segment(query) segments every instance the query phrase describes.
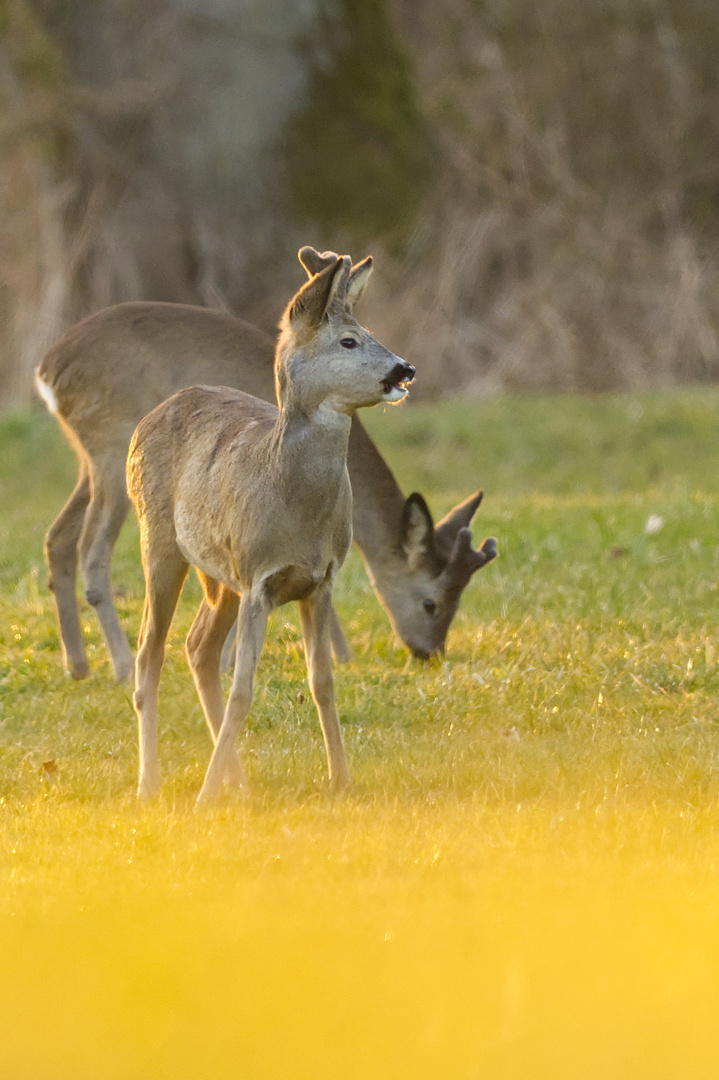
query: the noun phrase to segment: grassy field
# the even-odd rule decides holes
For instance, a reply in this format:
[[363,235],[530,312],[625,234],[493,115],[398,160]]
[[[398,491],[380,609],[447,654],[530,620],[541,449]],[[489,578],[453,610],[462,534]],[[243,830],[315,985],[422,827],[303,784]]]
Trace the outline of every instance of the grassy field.
[[[443,665],[420,665],[398,648],[354,551],[337,587],[337,603],[355,650],[353,662],[337,672],[338,697],[354,784],[350,796],[330,799],[318,723],[307,692],[295,608],[275,614],[259,670],[255,704],[241,750],[253,787],[252,801],[196,815],[192,809],[211,750],[182,651],[199,590],[189,581],[173,626],[161,690],[163,793],[157,804],[136,805],[136,734],[128,688],[115,686],[91,610],[82,609],[94,672],[82,685],[64,678],[42,556],[42,535],[71,489],[75,461],[50,420],[38,412],[0,416],[0,969],[0,1080],[154,1080],[200,1078],[525,1080],[701,1080],[717,1076],[719,987],[719,393],[711,389],[668,396],[565,399],[521,398],[376,411],[366,419],[406,491],[421,489],[438,515],[479,485],[487,489],[474,536],[496,535],[502,558],[477,575],[465,594]],[[124,531],[114,565],[121,615],[135,640],[143,592],[134,521]]]

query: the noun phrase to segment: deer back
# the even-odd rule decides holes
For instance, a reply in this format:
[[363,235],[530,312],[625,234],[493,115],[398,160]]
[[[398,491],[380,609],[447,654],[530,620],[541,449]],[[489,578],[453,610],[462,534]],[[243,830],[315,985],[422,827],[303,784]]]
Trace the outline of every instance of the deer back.
[[230,314],[205,308],[171,303],[131,302],[104,309],[78,323],[46,354],[37,371],[38,380],[50,388],[57,414],[74,433],[90,456],[104,454],[113,446],[121,446],[124,459],[131,435],[141,418],[178,389],[197,384],[235,386],[240,379],[245,392],[272,401],[274,397],[273,361],[274,343],[270,335]]

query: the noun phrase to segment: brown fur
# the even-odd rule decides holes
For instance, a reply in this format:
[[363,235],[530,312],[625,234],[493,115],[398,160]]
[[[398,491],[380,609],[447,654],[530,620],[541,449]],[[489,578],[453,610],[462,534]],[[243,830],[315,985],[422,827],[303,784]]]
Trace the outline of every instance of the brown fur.
[[[125,486],[124,465],[130,438],[139,420],[178,389],[193,384],[232,385],[260,398],[274,401],[273,343],[267,334],[231,315],[202,308],[164,303],[128,303],[102,310],[77,324],[45,355],[36,375],[56,396],[59,422],[78,453],[80,464],[77,486],[47,535],[45,549],[58,612],[65,667],[78,679],[88,673],[88,665],[76,597],[76,576],[79,561],[88,599],[95,606],[118,679],[132,677],[133,657],[112,601],[110,565],[113,549],[129,507]],[[457,605],[440,576],[447,565],[448,552],[441,548],[438,560],[422,559],[411,570],[399,534],[404,498],[390,469],[355,416],[352,420],[348,465],[353,491],[353,533],[362,552],[371,579],[401,639],[416,656],[444,650],[447,629]],[[353,267],[347,297],[356,304],[367,276],[367,262]],[[304,265],[321,269],[338,258],[334,253],[319,254],[309,247],[300,253]],[[333,644],[340,658],[349,655],[339,624],[334,622]],[[429,596],[438,604],[431,616],[422,605]]]
[[[349,779],[334,698],[330,647],[331,587],[351,542],[352,497],[346,463],[351,417],[356,408],[402,397],[397,380],[411,378],[415,372],[377,342],[356,323],[347,300],[351,263],[348,256],[321,269],[290,303],[282,320],[275,361],[280,407],[227,387],[196,386],[179,391],[141,420],[131,442],[127,465],[128,489],[138,515],[146,593],[138,653],[134,702],[140,730],[140,795],[152,795],[159,786],[157,742],[157,695],[165,640],[188,566],[198,567],[206,594],[187,640],[188,658],[215,746],[199,801],[215,799],[224,778],[244,789],[247,783],[233,745],[250,708],[254,675],[270,611],[287,602],[298,599],[310,684],[325,738],[331,786],[342,789]],[[232,687],[223,715],[219,678],[222,642],[237,617],[236,661]],[[343,348],[349,334],[356,344],[354,349]]]

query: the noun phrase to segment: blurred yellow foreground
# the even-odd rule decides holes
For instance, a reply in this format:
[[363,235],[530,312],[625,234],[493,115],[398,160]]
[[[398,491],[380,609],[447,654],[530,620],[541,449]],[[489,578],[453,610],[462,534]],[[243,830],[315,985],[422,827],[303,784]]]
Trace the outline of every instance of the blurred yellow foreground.
[[186,1078],[388,1078],[545,1078],[555,1080],[714,1078],[719,1074],[719,899],[715,815],[675,804],[561,808],[544,805],[490,808],[444,797],[411,805],[378,801],[310,799],[303,805],[248,809],[232,807],[197,816],[189,808],[63,805],[3,806],[4,833],[1,958],[4,975],[0,1076],[5,1080],[157,1080]]

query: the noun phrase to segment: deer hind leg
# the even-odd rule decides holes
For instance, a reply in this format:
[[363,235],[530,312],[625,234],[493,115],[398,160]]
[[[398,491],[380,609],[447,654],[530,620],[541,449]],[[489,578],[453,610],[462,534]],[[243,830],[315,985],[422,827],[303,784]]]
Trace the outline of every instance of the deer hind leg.
[[252,702],[254,677],[265,635],[270,606],[264,598],[255,596],[250,593],[241,596],[237,620],[236,656],[233,680],[222,722],[203,785],[197,800],[198,807],[213,801],[218,795],[232,756],[236,737],[243,726]]
[[110,568],[113,550],[130,506],[125,487],[124,461],[122,455],[115,455],[110,463],[93,462],[92,494],[80,540],[80,558],[88,603],[94,607],[108,648],[115,676],[118,681],[131,679],[134,668],[133,655],[113,602],[111,589]]
[[162,549],[161,558],[154,560],[143,551],[146,586],[146,593],[139,639],[133,705],[138,719],[139,737],[139,772],[138,795],[141,799],[157,794],[160,786],[158,744],[158,693],[160,674],[164,659],[165,642],[188,568],[178,549],[173,546],[170,550]]
[[47,533],[45,540],[45,554],[49,572],[48,586],[54,594],[58,617],[64,668],[77,680],[88,676],[89,669],[76,595],[78,545],[91,493],[88,467],[86,461],[81,460],[77,483],[69,499]]
[[[186,640],[186,651],[189,664],[207,723],[215,744],[221,728],[224,711],[224,702],[220,678],[221,660],[229,630],[235,624],[239,602],[238,595],[221,585],[217,591],[215,582],[210,582],[200,574],[206,592]],[[233,747],[229,753],[226,780],[235,787],[245,788],[247,782],[239,757]]]
[[221,671],[231,672],[234,668],[234,663],[236,643],[236,627],[234,622],[228,633],[222,649],[220,665]]
[[300,603],[300,616],[305,648],[310,688],[318,710],[327,756],[331,790],[339,791],[347,787],[350,781],[339,721],[335,705],[331,650],[331,623],[333,609],[331,603],[331,584],[327,582],[309,598]]
[[348,644],[340,621],[335,608],[332,604],[330,607],[330,631],[332,650],[335,660],[339,663],[346,663],[350,661],[352,656],[351,650]]
[[[331,611],[331,621],[330,626],[332,650],[335,661],[339,663],[348,663],[352,657],[352,651],[346,640],[340,620],[333,605]],[[221,661],[221,670],[231,670],[234,664],[234,646],[235,630],[233,625],[223,647]]]

